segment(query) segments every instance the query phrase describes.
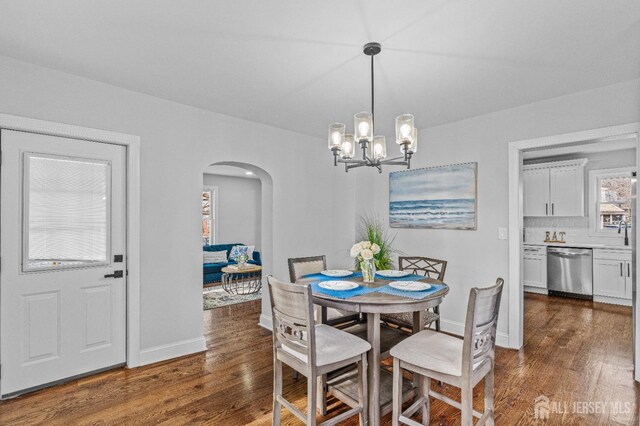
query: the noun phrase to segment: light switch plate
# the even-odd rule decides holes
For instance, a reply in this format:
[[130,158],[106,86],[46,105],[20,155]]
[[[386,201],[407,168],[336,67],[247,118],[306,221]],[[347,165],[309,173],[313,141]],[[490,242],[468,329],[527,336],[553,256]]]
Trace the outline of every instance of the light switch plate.
[[503,227],[499,227],[498,230],[498,239],[502,240],[506,240],[508,237],[507,228]]

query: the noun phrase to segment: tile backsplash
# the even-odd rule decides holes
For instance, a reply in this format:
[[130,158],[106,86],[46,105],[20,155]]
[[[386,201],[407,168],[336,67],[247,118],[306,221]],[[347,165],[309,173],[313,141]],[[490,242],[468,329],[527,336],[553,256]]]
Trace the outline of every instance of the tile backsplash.
[[524,242],[538,243],[544,241],[546,232],[566,232],[565,240],[568,244],[572,243],[577,244],[593,244],[620,245],[624,245],[623,233],[619,235],[614,230],[610,235],[598,236],[589,235],[589,217],[524,217]]

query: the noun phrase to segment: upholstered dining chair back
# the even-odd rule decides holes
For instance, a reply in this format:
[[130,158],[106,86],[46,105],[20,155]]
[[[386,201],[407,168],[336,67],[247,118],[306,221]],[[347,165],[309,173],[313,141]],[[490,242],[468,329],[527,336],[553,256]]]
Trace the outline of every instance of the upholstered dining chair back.
[[282,282],[271,276],[267,277],[272,310],[274,351],[281,348],[291,353],[297,353],[306,359],[311,365],[315,365],[315,324],[309,286]]
[[501,298],[504,282],[503,278],[498,278],[495,285],[487,288],[471,288],[467,310],[462,358],[462,373],[471,376],[473,371],[483,367],[488,361],[492,366],[495,358],[495,345],[497,325]]
[[326,258],[325,254],[320,256],[316,256],[295,258],[289,258],[288,260],[290,280],[293,283],[303,276],[309,274],[318,273],[326,269]]
[[443,282],[447,265],[447,261],[443,260],[426,257],[412,256],[410,257],[399,257],[399,270],[409,270],[416,274],[435,279]]

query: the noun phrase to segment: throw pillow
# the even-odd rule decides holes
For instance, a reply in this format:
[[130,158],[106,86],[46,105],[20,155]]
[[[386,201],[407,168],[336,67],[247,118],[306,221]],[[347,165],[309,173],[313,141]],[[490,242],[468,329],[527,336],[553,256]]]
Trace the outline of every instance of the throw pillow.
[[203,253],[203,263],[226,263],[228,262],[226,252],[225,250],[221,251],[215,251],[217,252],[205,251]]
[[236,261],[237,257],[242,254],[246,254],[248,257],[248,246],[238,245],[236,245],[232,247],[232,248],[229,255],[229,258],[235,261]]
[[247,248],[248,248],[247,253],[249,260],[252,260],[253,258],[253,253],[255,249],[255,245],[248,245]]

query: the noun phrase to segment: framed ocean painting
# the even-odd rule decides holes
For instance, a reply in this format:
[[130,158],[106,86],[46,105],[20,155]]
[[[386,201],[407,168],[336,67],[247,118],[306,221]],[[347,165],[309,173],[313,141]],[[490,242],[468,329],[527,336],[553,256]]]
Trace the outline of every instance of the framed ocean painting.
[[475,230],[477,226],[477,162],[401,171],[390,173],[389,192],[389,225],[394,228],[430,228]]

